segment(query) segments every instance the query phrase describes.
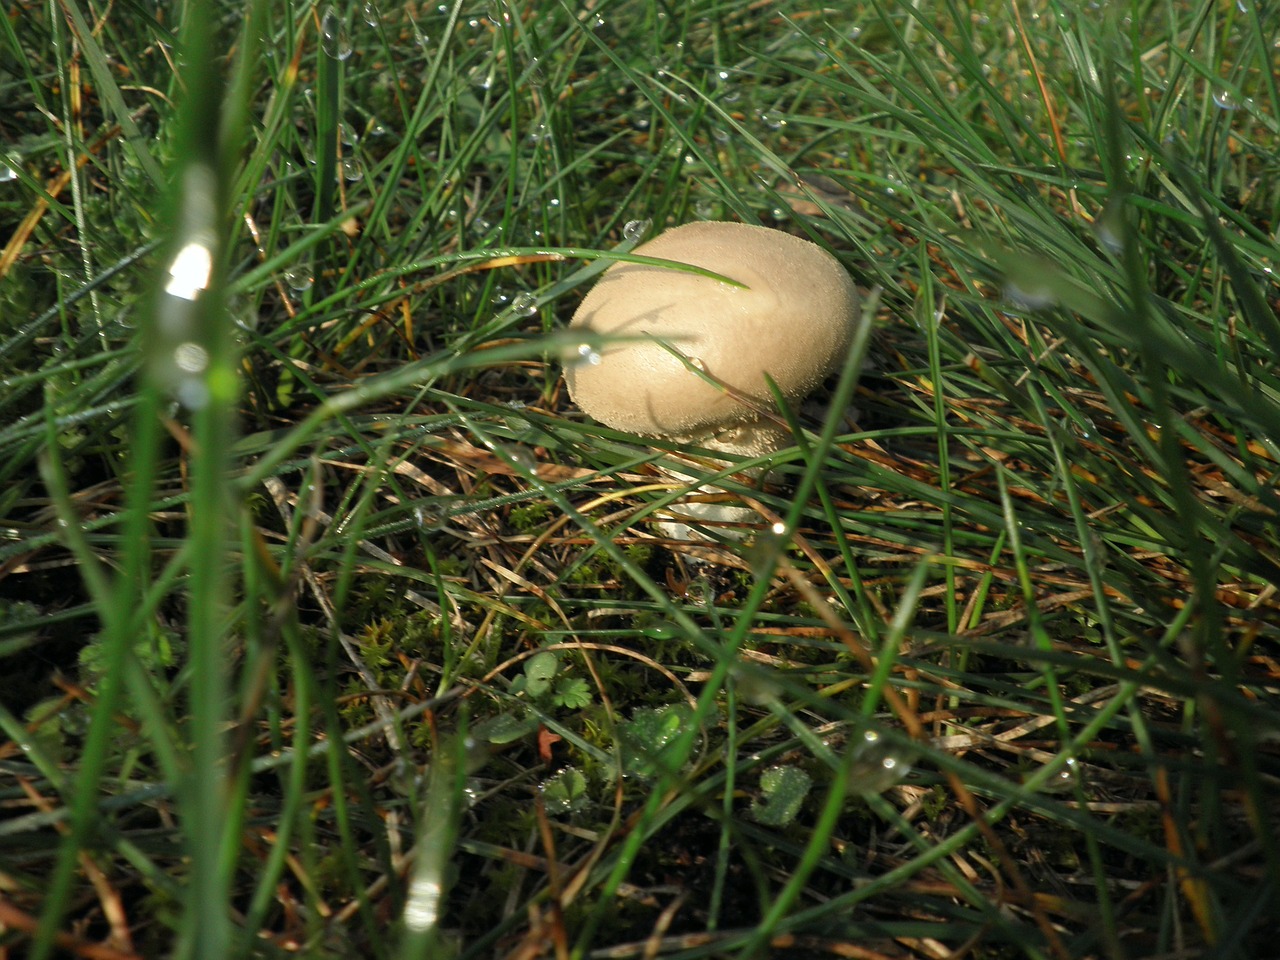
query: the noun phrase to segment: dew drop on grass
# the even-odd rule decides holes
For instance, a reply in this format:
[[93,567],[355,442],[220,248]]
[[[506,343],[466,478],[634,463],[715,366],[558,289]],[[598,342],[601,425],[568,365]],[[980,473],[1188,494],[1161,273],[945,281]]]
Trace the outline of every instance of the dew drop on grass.
[[855,737],[851,750],[848,787],[850,792],[863,795],[880,793],[902,780],[911,770],[912,758],[907,750],[896,747],[885,739],[878,731],[869,729],[863,731],[860,737]]
[[699,219],[706,220],[714,219],[716,213],[714,201],[704,198],[695,202],[694,207],[694,213]]
[[1018,310],[1035,311],[1047,308],[1057,303],[1057,297],[1048,287],[1040,286],[1024,287],[1009,279],[1004,286],[1004,296],[1011,306]]
[[645,637],[655,640],[670,640],[680,635],[680,627],[675,623],[666,619],[656,621],[644,627],[641,632]]
[[774,528],[782,528],[779,532],[770,531],[757,534],[752,541],[742,548],[742,557],[747,563],[755,577],[762,580],[772,578],[776,571],[779,558],[789,542],[785,537],[785,524],[775,524]]
[[696,606],[705,607],[711,605],[715,598],[715,590],[705,578],[700,577],[689,582],[685,590],[685,594],[690,603]]
[[592,345],[584,343],[579,345],[576,349],[575,356],[572,362],[576,364],[585,364],[591,366],[598,366],[602,361],[602,356]]
[[192,342],[183,342],[176,347],[173,354],[173,361],[178,370],[187,375],[201,374],[207,369],[209,358],[207,350],[199,344]]
[[545,73],[538,58],[535,57],[530,59],[526,72],[526,77],[529,84],[535,86],[543,86],[546,82],[546,78]]
[[622,233],[625,240],[632,242],[637,242],[643,238],[652,224],[652,219],[635,219],[629,221],[624,225]]
[[415,524],[422,530],[428,532],[440,529],[443,524],[442,516],[428,505],[420,504],[413,507],[413,516]]
[[313,284],[313,277],[310,267],[304,264],[299,264],[286,269],[283,274],[285,281],[292,290],[302,292],[310,289]]
[[1239,109],[1240,104],[1231,90],[1224,86],[1214,85],[1212,96],[1215,104],[1221,109],[1225,111],[1233,111]]
[[511,299],[511,310],[515,315],[523,317],[530,317],[537,313],[538,303],[536,295],[528,292],[521,292]]
[[512,21],[512,16],[510,8],[504,0],[491,0],[487,9],[487,16],[491,23],[501,28],[509,27]]
[[529,449],[519,444],[497,447],[497,453],[501,459],[520,469],[531,472],[537,468],[537,459]]
[[1046,783],[1042,789],[1046,792],[1053,793],[1064,792],[1073,789],[1080,776],[1079,766],[1075,758],[1068,758],[1065,762],[1065,766],[1054,774]]
[[363,171],[358,161],[354,158],[348,157],[344,157],[341,161],[341,168],[344,179],[350,182],[355,182],[363,179]]
[[737,664],[731,668],[731,675],[733,679],[737,696],[746,703],[756,706],[765,706],[777,700],[783,693],[783,687],[778,678],[781,676],[778,671],[756,664]]
[[0,157],[0,183],[5,182],[9,182],[17,179],[17,160],[11,155],[7,157]]
[[421,49],[428,52],[430,48],[430,37],[422,31],[416,22],[410,21],[416,45]]
[[1094,232],[1102,246],[1113,254],[1120,254],[1123,249],[1123,240],[1115,227],[1119,225],[1114,223],[1110,219],[1104,216],[1096,221],[1094,225]]
[[194,301],[201,291],[208,287],[213,265],[213,254],[208,245],[197,239],[183,245],[176,253],[168,269],[168,279],[164,288],[166,294],[183,300]]
[[337,60],[346,60],[351,56],[353,49],[345,19],[336,6],[332,4],[325,8],[321,23],[321,30],[322,48],[325,54]]
[[363,18],[368,25],[375,28],[379,26],[381,22],[381,16],[375,3],[370,0],[366,0],[362,8],[362,14]]

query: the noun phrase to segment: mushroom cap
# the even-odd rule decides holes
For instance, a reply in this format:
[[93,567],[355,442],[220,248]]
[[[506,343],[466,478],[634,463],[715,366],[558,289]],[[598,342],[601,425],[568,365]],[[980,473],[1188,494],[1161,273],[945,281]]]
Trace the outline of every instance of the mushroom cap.
[[[577,310],[570,324],[606,339],[600,354],[566,364],[565,377],[571,397],[584,412],[608,426],[640,434],[692,439],[723,431],[721,449],[752,455],[778,447],[785,433],[759,421],[757,411],[699,375],[659,341],[664,341],[704,372],[765,409],[773,408],[766,373],[788,400],[800,400],[843,362],[859,318],[857,290],[839,261],[813,243],[770,228],[730,222],[692,222],[667,231],[635,249],[634,253],[696,265],[743,284],[746,288],[668,268],[619,261],[606,270]],[[610,343],[609,337],[646,338]]]

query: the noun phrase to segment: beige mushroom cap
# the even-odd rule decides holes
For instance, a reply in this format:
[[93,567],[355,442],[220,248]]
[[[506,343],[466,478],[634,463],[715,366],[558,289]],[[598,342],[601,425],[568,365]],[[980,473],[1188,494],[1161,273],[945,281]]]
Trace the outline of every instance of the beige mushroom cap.
[[859,318],[856,286],[837,260],[815,244],[774,229],[731,222],[696,222],[673,228],[635,249],[635,253],[699,266],[743,284],[745,288],[669,268],[620,262],[606,270],[574,315],[570,325],[600,336],[653,338],[604,344],[600,353],[568,364],[564,373],[571,397],[585,413],[608,426],[640,434],[702,441],[733,453],[756,454],[776,448],[786,437],[777,427],[760,423],[757,412],[697,374],[658,341],[664,341],[706,373],[764,409],[773,409],[766,373],[789,400],[800,400],[842,364]]

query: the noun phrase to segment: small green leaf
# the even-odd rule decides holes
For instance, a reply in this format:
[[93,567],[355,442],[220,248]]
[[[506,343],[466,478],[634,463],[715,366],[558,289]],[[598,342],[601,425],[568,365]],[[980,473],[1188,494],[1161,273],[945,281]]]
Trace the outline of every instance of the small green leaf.
[[580,771],[573,767],[566,767],[542,783],[541,788],[545,809],[548,814],[555,815],[562,814],[580,808],[586,801],[586,779]]
[[809,774],[796,766],[776,766],[765,770],[760,779],[761,798],[753,802],[750,813],[757,822],[770,826],[782,827],[794,821],[811,787],[812,780]]
[[528,716],[516,716],[512,714],[499,714],[474,726],[471,732],[476,739],[494,744],[503,744],[510,743],[532,733],[537,727],[538,722],[536,717]]
[[571,709],[583,709],[592,702],[592,694],[590,686],[582,678],[562,677],[556,684],[553,699],[557,705]]
[[631,721],[621,726],[619,731],[623,753],[623,768],[627,773],[644,778],[655,776],[667,766],[662,755],[669,744],[675,739],[690,720],[688,708],[682,704],[664,707],[659,709],[641,708],[635,710]]
[[555,653],[543,651],[533,656],[526,663],[524,668],[525,684],[525,690],[531,698],[538,698],[546,694],[551,688],[551,684],[560,666],[558,658]]

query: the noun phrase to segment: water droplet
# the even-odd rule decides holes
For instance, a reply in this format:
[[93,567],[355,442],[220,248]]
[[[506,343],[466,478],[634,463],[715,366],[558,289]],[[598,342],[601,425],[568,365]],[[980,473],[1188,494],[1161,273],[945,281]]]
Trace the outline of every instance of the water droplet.
[[528,292],[521,292],[514,297],[511,301],[511,310],[515,315],[523,317],[530,317],[537,313],[538,307],[538,301],[536,295]]
[[487,15],[489,20],[496,26],[503,28],[510,27],[512,20],[512,15],[509,7],[505,0],[491,0],[487,8]]
[[526,78],[529,84],[536,86],[543,86],[546,82],[546,78],[545,73],[538,58],[535,57],[530,59],[528,67],[526,71]]
[[202,345],[192,342],[183,342],[176,347],[173,354],[173,360],[176,367],[184,374],[199,374],[204,372],[207,368],[209,360],[208,352]]
[[195,300],[198,294],[208,287],[213,265],[212,250],[202,242],[194,241],[186,244],[178,250],[169,268],[165,292],[170,295],[184,300]]
[[605,21],[603,17],[599,15],[595,15],[590,21],[589,25],[591,29],[596,30],[603,28],[605,25]]
[[707,580],[703,576],[688,582],[685,592],[685,596],[693,605],[705,607],[711,605],[715,599],[715,591]]
[[440,514],[426,505],[418,504],[413,509],[413,518],[419,528],[428,532],[440,529],[444,523]]
[[192,411],[203,409],[209,402],[209,389],[203,378],[198,376],[184,375],[177,383],[174,391],[178,401],[181,405]]
[[358,137],[353,128],[348,124],[343,122],[339,124],[339,133],[340,141],[344,146],[353,147],[358,143]]
[[1103,218],[1094,223],[1094,232],[1102,246],[1113,254],[1119,254],[1123,249],[1123,241],[1120,236],[1113,228],[1113,224]]
[[1080,776],[1080,770],[1077,760],[1073,757],[1067,759],[1063,768],[1055,773],[1044,785],[1043,790],[1050,793],[1063,792],[1073,789]]
[[760,119],[769,129],[778,130],[786,125],[786,120],[775,113],[761,112]]
[[361,165],[355,158],[349,157],[344,157],[341,161],[341,168],[344,179],[350,182],[360,181],[364,175]]
[[[783,535],[770,532],[756,534],[753,540],[742,549],[742,555],[756,578],[761,580],[772,578],[776,570],[779,558],[788,543]],[[785,525],[777,524],[782,530],[785,534]]]
[[779,680],[780,674],[770,668],[753,665],[749,666],[740,664],[732,667],[731,671],[737,696],[746,703],[756,706],[765,706],[779,698],[784,690]]
[[622,233],[625,240],[632,242],[637,242],[642,239],[652,225],[652,219],[634,219],[629,221],[624,225]]
[[376,5],[370,0],[366,0],[362,8],[362,15],[366,23],[370,26],[375,28],[379,26],[381,22],[381,16]]
[[339,60],[345,60],[351,56],[353,51],[346,22],[344,16],[340,14],[336,6],[331,4],[325,8],[321,23],[321,31],[322,49],[327,56]]
[[601,364],[602,360],[602,356],[592,345],[584,343],[579,345],[576,349],[576,353],[573,362],[579,364],[584,364],[592,366],[597,366]]
[[1216,105],[1221,109],[1227,111],[1233,111],[1239,109],[1240,104],[1234,93],[1228,87],[1221,85],[1214,85],[1212,96]]
[[716,215],[716,206],[714,201],[709,199],[704,198],[695,202],[694,207],[694,213],[699,219],[706,220],[714,219]]
[[912,759],[910,751],[894,746],[876,730],[868,729],[863,731],[861,737],[855,737],[850,754],[849,781],[849,792],[865,795],[882,792],[905,777],[911,771]]
[[313,284],[314,280],[310,267],[304,264],[298,264],[284,270],[283,274],[285,281],[291,289],[300,292],[310,289]]
[[1009,279],[1004,286],[1004,296],[1015,309],[1019,310],[1034,311],[1047,308],[1057,303],[1057,296],[1047,286],[1038,286],[1024,287]]
[[521,445],[516,444],[496,448],[499,457],[509,463],[524,471],[534,471],[537,466],[537,459],[529,449]]
[[424,50],[429,50],[430,40],[428,35],[423,32],[415,21],[410,21],[416,44],[420,48]]
[[665,619],[656,621],[642,628],[641,632],[645,637],[656,640],[667,640],[672,639],[680,635],[681,631],[679,626],[673,622]]
[[548,128],[546,122],[539,122],[533,126],[527,136],[529,142],[536,144],[548,138]]
[[1236,0],[1236,7],[1240,13],[1249,13],[1251,9],[1251,3],[1247,0]]
[[700,357],[690,357],[688,360],[689,365],[696,370],[704,373],[707,372],[707,366],[705,361]]
[[0,183],[13,181],[18,177],[17,169],[19,162],[16,156],[12,154],[6,157],[0,157]]

